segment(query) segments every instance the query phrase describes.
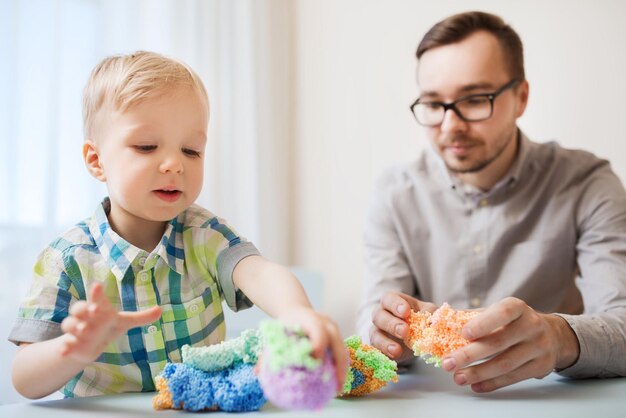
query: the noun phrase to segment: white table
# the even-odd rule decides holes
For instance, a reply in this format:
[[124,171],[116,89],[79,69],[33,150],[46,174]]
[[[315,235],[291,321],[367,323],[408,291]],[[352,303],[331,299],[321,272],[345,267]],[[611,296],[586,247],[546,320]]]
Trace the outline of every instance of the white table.
[[[456,386],[446,372],[425,364],[421,364],[408,374],[402,375],[398,383],[392,384],[383,390],[365,397],[332,400],[323,411],[305,412],[282,411],[268,404],[259,412],[245,413],[246,417],[274,415],[284,417],[365,417],[388,418],[404,417],[435,418],[443,417],[476,418],[496,417],[500,418],[531,417],[574,418],[578,417],[599,418],[626,417],[626,378],[575,380],[566,379],[553,374],[541,380],[529,380],[489,394],[474,394],[469,388]],[[199,415],[176,410],[156,411],[152,409],[151,400],[155,393],[136,393],[110,396],[13,404],[0,406],[0,417],[46,418],[95,417],[161,417],[180,416],[196,417]],[[206,417],[235,416],[222,412],[210,412]]]

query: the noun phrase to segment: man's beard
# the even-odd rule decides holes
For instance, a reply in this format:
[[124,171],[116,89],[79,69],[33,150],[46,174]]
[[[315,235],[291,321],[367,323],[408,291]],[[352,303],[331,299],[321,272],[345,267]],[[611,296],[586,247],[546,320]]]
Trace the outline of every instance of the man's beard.
[[[511,135],[508,140],[504,142],[500,148],[496,149],[494,154],[478,161],[471,166],[462,168],[452,166],[443,158],[445,164],[449,171],[456,174],[476,173],[486,168],[502,154],[510,142],[516,136]],[[458,135],[449,139],[447,138],[442,142],[444,146],[449,146],[455,144],[461,145],[468,144],[475,144],[483,142],[463,135],[459,136]],[[464,157],[458,158],[462,163]]]

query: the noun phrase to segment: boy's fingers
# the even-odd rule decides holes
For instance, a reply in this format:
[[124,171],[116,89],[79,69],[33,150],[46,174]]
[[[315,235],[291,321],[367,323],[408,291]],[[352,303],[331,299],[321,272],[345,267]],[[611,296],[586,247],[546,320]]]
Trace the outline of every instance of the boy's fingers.
[[338,390],[341,390],[347,373],[348,364],[347,353],[345,346],[342,340],[337,326],[329,319],[322,317],[319,324],[310,327],[306,330],[313,349],[313,358],[323,359],[327,349],[330,349],[335,367]]
[[75,347],[78,343],[78,339],[73,335],[71,334],[66,334],[65,336],[65,340],[61,352],[61,356],[67,356]]
[[63,320],[61,324],[61,328],[64,333],[70,333],[75,334],[76,332],[76,327],[80,321],[80,320],[73,316],[69,316]]
[[155,306],[146,310],[135,312],[119,312],[120,325],[124,330],[128,330],[134,328],[146,325],[154,322],[160,318],[162,312],[160,306]]
[[331,348],[334,360],[336,372],[337,387],[338,391],[341,391],[343,387],[349,365],[348,353],[346,348],[337,329],[334,326],[331,332]]
[[325,348],[329,346],[328,336],[321,331],[326,327],[319,320],[317,324],[306,324],[305,332],[308,336],[312,346],[313,350],[313,357],[319,359],[323,357]]
[[91,286],[88,294],[87,301],[93,303],[97,303],[102,300],[104,296],[104,292],[102,284],[98,282],[94,282]]
[[70,315],[79,319],[85,319],[88,313],[88,303],[85,301],[79,301],[73,304],[72,304],[69,311]]
[[88,305],[87,309],[90,314],[99,314],[107,311],[108,310],[115,311],[113,305],[111,304],[104,291],[104,288],[101,283],[95,282],[91,287],[89,291],[88,300],[87,298]]

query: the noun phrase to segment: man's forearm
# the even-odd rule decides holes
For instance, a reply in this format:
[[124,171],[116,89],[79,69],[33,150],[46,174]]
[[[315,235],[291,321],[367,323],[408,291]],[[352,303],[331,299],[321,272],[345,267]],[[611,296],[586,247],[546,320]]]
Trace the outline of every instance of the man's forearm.
[[557,315],[548,314],[545,317],[552,328],[560,344],[558,351],[556,362],[555,369],[559,370],[567,368],[573,365],[578,359],[580,352],[580,347],[578,339],[575,333],[565,319]]

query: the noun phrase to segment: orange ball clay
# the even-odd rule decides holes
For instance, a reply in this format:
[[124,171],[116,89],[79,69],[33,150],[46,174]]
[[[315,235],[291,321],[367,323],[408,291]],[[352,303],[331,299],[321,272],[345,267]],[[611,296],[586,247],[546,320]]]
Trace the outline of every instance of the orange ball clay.
[[461,336],[461,329],[469,320],[480,313],[477,311],[457,311],[452,308],[446,302],[442,306],[432,313],[426,311],[412,312],[407,320],[409,327],[409,335],[406,341],[407,345],[413,350],[415,355],[421,357],[426,363],[433,364],[437,367],[441,366],[442,357],[451,352],[468,344],[470,342]]

